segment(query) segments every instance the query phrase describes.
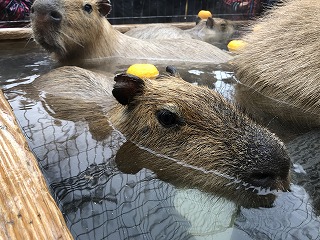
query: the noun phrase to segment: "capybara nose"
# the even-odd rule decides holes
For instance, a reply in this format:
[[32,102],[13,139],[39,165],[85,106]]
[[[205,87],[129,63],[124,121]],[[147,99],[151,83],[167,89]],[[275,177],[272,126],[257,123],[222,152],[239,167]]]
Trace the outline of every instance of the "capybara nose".
[[253,169],[252,171],[248,173],[248,180],[249,184],[256,187],[260,187],[273,190],[276,189],[285,191],[289,190],[290,178],[289,174],[290,172],[290,161],[289,157],[283,157],[279,162],[271,160],[268,165],[261,164],[260,168]]
[[40,21],[43,23],[47,23],[58,24],[60,23],[62,19],[62,15],[59,11],[58,7],[54,3],[54,1],[44,0],[37,0],[39,1],[35,1],[31,8],[31,18],[39,22]]
[[257,141],[253,144],[250,142],[247,154],[248,160],[247,158],[246,179],[247,183],[253,186],[271,189],[288,190],[290,182],[290,173],[291,161],[288,153],[283,144],[276,141],[264,141],[265,144],[258,144],[263,137],[259,136],[261,137],[254,139]]
[[[249,174],[249,179],[250,183],[252,186],[266,188],[283,190],[287,190],[288,186],[288,175],[289,169],[284,169],[282,174],[279,175],[275,173],[271,172],[253,172]],[[283,185],[279,186],[280,183],[287,183],[285,184],[281,184]]]

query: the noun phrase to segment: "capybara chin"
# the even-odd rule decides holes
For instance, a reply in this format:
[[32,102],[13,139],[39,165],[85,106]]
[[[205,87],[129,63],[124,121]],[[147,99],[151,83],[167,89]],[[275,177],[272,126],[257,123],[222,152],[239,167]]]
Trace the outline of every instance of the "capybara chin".
[[217,64],[229,61],[232,57],[227,53],[216,47],[202,41],[193,39],[165,40],[143,40],[130,37],[125,35],[114,29],[105,17],[111,9],[109,0],[75,0],[71,1],[67,0],[35,0],[32,7],[31,14],[31,23],[34,39],[44,48],[53,54],[60,62],[65,63],[84,60],[84,59],[101,58],[116,56],[127,58],[142,59],[163,59],[212,63]]
[[[181,187],[196,188],[228,199],[240,205],[247,207],[271,207],[276,196],[271,190],[277,190],[288,191],[290,180],[289,174],[290,162],[286,149],[283,144],[275,135],[264,128],[256,124],[219,94],[211,89],[192,85],[180,78],[166,75],[154,80],[141,79],[132,75],[120,74],[115,77],[115,83],[111,94],[110,87],[114,83],[100,74],[76,67],[62,67],[52,71],[36,80],[35,85],[47,94],[46,102],[57,112],[66,108],[73,108],[73,112],[78,112],[77,118],[89,116],[92,118],[99,113],[90,110],[99,105],[107,120],[102,122],[99,128],[107,128],[111,125],[125,136],[127,141],[119,150],[116,157],[116,162],[121,170],[127,173],[134,173],[143,168],[148,168],[155,172],[159,178]],[[66,116],[71,113],[68,109]]]
[[177,27],[165,25],[166,24],[147,25],[131,29],[125,33],[126,35],[137,38],[142,39],[176,39],[183,38],[188,39],[192,38],[204,41],[221,48],[226,46],[226,45],[231,38],[235,30],[233,25],[230,21],[220,18],[210,18],[202,20],[191,29],[183,30]]
[[240,53],[233,62],[236,68],[236,75],[240,82],[252,89],[253,94],[257,92],[267,97],[256,103],[257,107],[274,116],[278,117],[283,121],[307,126],[316,127],[320,126],[320,53],[319,49],[320,29],[319,17],[320,9],[319,1],[315,0],[292,0],[290,1],[285,1],[281,7],[274,8],[264,17],[258,21],[256,30],[244,37],[247,46]]

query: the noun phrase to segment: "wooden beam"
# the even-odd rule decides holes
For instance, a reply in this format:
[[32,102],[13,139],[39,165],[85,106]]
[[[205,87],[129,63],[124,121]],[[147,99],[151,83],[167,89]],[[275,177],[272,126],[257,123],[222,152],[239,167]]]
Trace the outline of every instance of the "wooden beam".
[[[31,28],[0,28],[0,40],[4,40],[23,39],[27,39],[32,37],[32,32]],[[146,24],[127,24],[125,25],[113,25],[114,28],[123,33],[133,28],[146,25]],[[169,25],[176,26],[182,29],[187,29],[192,27],[195,26],[195,23],[166,23],[164,24]],[[147,24],[149,25],[159,25],[157,24]]]
[[50,193],[45,180],[38,166],[38,163],[34,156],[29,149],[26,141],[16,121],[11,107],[0,90],[0,226],[0,239],[73,239],[67,227],[61,212],[55,202]]
[[32,34],[32,32],[31,28],[0,28],[0,40],[9,40],[22,39],[26,39],[31,38]]
[[131,29],[136,28],[142,26],[152,26],[163,25],[174,26],[183,29],[183,30],[188,29],[189,29],[195,26],[197,24],[194,22],[184,22],[180,23],[158,23],[140,24],[127,24],[117,25],[113,25],[114,28],[123,33],[130,30]]
[[[32,37],[32,32],[31,28],[0,28],[0,40],[4,40],[23,39],[28,39]],[[133,28],[140,27],[138,26],[155,25],[159,25],[159,23],[153,23],[149,24],[129,24],[117,25],[113,25],[114,28],[123,33]],[[183,22],[179,23],[160,23],[170,26],[175,26],[184,30],[189,29],[195,26],[195,22]],[[235,21],[234,23],[236,27],[240,27],[239,26],[248,24],[248,21]]]

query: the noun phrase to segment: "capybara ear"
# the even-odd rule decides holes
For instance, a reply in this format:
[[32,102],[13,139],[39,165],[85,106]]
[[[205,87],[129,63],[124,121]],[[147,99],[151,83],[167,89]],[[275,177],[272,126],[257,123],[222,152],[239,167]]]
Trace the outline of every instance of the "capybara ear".
[[207,22],[206,20],[206,24],[207,28],[208,28],[212,29],[214,25],[214,19],[212,17],[208,17]]
[[202,18],[198,17],[196,19],[196,25],[202,20],[200,19]]
[[138,77],[130,74],[120,73],[122,74],[117,74],[114,79],[115,81],[116,82],[112,91],[113,96],[116,98],[119,103],[123,105],[127,105],[133,100],[135,96],[141,95],[143,93],[144,85],[144,81]]
[[172,76],[179,78],[180,76],[180,75],[176,67],[171,65],[170,65],[166,67],[166,72],[170,74]]
[[99,11],[102,16],[105,16],[109,14],[112,8],[110,0],[99,0],[97,1],[98,9]]

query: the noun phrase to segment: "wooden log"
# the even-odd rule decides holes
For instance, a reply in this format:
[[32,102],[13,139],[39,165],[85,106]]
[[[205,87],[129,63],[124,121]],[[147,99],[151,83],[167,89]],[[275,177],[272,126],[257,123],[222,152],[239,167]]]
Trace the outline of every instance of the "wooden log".
[[0,40],[6,40],[23,39],[27,39],[31,38],[32,34],[32,32],[31,28],[0,28]]
[[[32,38],[32,32],[31,28],[0,28],[0,40],[22,39],[27,39]],[[159,25],[159,23],[153,23],[149,24],[129,24],[117,25],[113,25],[114,28],[123,33],[133,28],[140,27],[138,26],[153,25]],[[184,22],[180,23],[161,23],[170,26],[175,26],[184,30],[189,29],[195,26],[195,22]],[[249,21],[234,21],[234,24],[236,28],[240,26],[247,25]]]
[[131,29],[136,28],[142,26],[152,26],[163,25],[174,26],[183,29],[183,30],[188,29],[189,29],[195,26],[197,24],[194,22],[183,22],[179,23],[158,23],[140,24],[127,24],[117,25],[113,25],[114,28],[123,33],[128,31]]
[[21,239],[25,240],[30,239],[73,239],[61,213],[50,193],[43,176],[38,166],[38,162],[30,151],[24,136],[18,126],[13,113],[9,104],[0,90],[0,239]]
[[[31,28],[0,28],[0,40],[4,40],[23,39],[28,39],[32,37],[32,32]],[[113,25],[115,29],[123,33],[133,28],[146,25],[146,24],[127,24],[125,25]],[[193,23],[187,22],[189,23],[169,23],[171,24],[165,23],[168,25],[170,25],[178,27],[183,29],[187,29],[192,27],[196,25]],[[147,24],[149,25],[157,25],[157,23],[153,24]]]

